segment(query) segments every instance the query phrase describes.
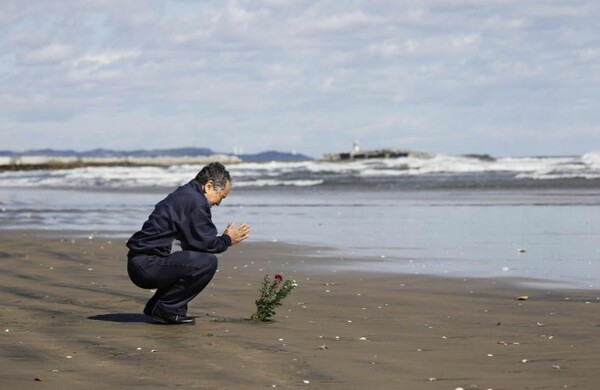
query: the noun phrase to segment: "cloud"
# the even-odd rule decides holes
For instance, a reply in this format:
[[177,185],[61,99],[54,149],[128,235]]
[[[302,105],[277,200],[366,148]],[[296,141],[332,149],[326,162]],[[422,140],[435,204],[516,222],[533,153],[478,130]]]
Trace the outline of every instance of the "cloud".
[[134,60],[141,56],[141,52],[136,50],[130,50],[126,51],[111,51],[95,53],[89,53],[72,61],[68,66],[66,78],[71,81],[76,82],[98,82],[115,81],[123,78],[128,74],[132,75],[135,72],[131,69],[128,70],[127,66]]
[[433,56],[467,54],[472,53],[480,49],[483,39],[479,34],[457,34],[453,35],[436,36],[424,39],[414,39],[416,38],[407,39],[398,43],[387,42],[372,44],[367,49],[367,53],[373,54],[388,58],[400,55],[405,56]]
[[382,20],[382,17],[369,15],[361,11],[350,12],[328,16],[316,19],[312,24],[316,29],[326,31],[336,31],[347,30],[360,27],[364,27],[375,24]]
[[[415,3],[388,0],[343,2],[272,0],[185,1],[143,0],[91,0],[83,2],[30,0],[0,2],[0,123],[24,136],[7,138],[6,148],[26,149],[35,131],[35,142],[89,149],[108,142],[146,143],[148,147],[215,141],[226,150],[238,146],[249,152],[280,147],[318,155],[333,146],[346,147],[358,136],[374,147],[397,146],[393,142],[470,151],[487,148],[505,129],[543,129],[551,126],[578,144],[570,123],[598,123],[599,78],[597,69],[600,8],[595,2],[580,0],[554,4],[543,0],[425,0]],[[536,148],[558,149],[555,136],[536,144]],[[588,143],[595,136],[593,131],[584,134]],[[508,142],[497,147],[514,147]]]
[[52,43],[38,49],[32,50],[21,56],[18,62],[24,65],[46,65],[59,63],[69,58],[73,53],[73,47],[70,45],[58,43]]
[[389,42],[385,42],[383,43],[379,43],[373,44],[368,47],[367,52],[384,57],[392,57],[396,55],[400,52],[400,48],[397,44]]

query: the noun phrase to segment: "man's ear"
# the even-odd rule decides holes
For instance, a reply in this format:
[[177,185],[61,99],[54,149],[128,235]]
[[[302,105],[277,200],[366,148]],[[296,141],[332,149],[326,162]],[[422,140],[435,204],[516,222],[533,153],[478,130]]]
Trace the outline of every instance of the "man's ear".
[[203,188],[204,190],[205,193],[207,189],[214,190],[214,184],[213,180],[208,180],[205,184]]

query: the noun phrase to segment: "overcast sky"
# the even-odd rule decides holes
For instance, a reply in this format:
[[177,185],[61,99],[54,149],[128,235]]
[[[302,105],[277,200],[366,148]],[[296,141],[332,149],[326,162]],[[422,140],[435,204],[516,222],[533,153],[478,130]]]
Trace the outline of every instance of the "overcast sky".
[[501,156],[581,154],[600,149],[600,0],[490,0],[348,1],[240,0],[236,1],[132,0],[0,0],[0,150],[22,150],[45,147],[84,150],[100,147],[118,149],[190,147],[205,147],[228,153],[239,147],[249,153],[273,149],[299,152],[319,157],[322,153],[350,149],[356,138],[364,149],[390,147],[416,149],[450,154],[485,153]]

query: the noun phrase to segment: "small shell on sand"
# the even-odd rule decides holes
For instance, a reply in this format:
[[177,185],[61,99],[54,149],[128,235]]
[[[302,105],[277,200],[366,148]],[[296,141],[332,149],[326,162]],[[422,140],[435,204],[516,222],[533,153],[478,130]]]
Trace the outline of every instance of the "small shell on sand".
[[358,340],[365,341],[368,339],[366,337],[362,337]]
[[517,300],[521,301],[525,301],[528,300],[528,296],[519,296],[518,298],[517,296]]
[[318,347],[322,350],[327,350],[328,348],[328,346],[326,345],[322,345]]

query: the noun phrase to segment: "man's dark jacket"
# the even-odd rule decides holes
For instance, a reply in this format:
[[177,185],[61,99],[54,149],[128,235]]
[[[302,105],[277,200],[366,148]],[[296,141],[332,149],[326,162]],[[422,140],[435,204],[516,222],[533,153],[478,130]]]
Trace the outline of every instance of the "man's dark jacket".
[[198,181],[194,179],[177,189],[156,205],[154,210],[138,232],[131,237],[126,244],[129,249],[129,257],[142,254],[149,255],[168,256],[171,252],[173,240],[180,241],[182,250],[215,253],[220,253],[226,250],[231,244],[230,236],[224,235],[218,236],[216,228],[212,221],[211,208],[203,193],[202,189]]

